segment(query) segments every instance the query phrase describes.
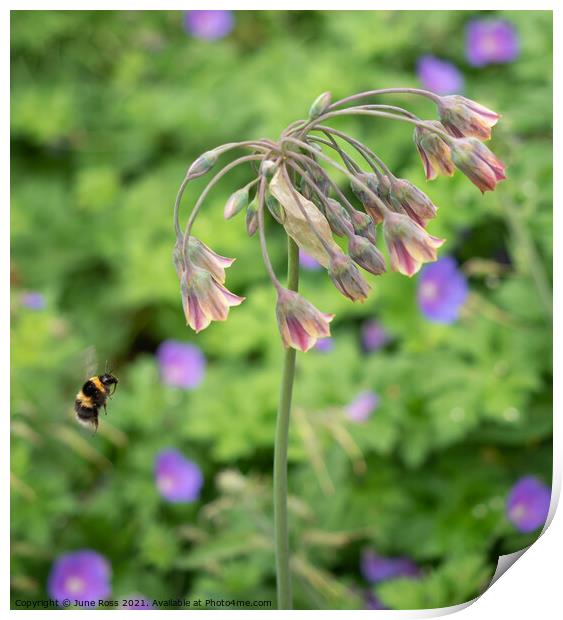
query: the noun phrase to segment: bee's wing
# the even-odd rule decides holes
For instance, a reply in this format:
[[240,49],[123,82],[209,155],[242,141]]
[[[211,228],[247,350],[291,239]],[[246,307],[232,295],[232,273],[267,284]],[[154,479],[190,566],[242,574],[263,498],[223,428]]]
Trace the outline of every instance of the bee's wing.
[[85,349],[84,354],[83,364],[84,370],[84,379],[86,380],[96,374],[98,360],[95,346],[91,345]]

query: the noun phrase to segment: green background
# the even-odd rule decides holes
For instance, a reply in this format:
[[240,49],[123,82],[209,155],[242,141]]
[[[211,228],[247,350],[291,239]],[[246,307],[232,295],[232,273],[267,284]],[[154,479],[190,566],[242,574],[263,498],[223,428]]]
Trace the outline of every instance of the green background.
[[[238,257],[228,274],[228,288],[248,298],[227,320],[196,336],[185,324],[172,258],[172,203],[187,166],[200,153],[227,141],[277,136],[286,124],[305,115],[313,98],[330,89],[336,99],[363,89],[417,85],[416,60],[427,52],[455,62],[466,75],[466,94],[503,114],[491,146],[508,165],[508,180],[484,197],[461,173],[426,184],[408,125],[363,118],[336,123],[377,151],[396,174],[421,186],[441,209],[430,231],[448,239],[440,254],[455,256],[470,279],[470,296],[459,321],[447,326],[428,323],[416,305],[416,280],[393,274],[370,280],[374,289],[366,304],[353,304],[339,295],[323,272],[303,273],[301,290],[321,310],[333,313],[334,352],[299,355],[290,448],[290,511],[297,608],[347,608],[364,605],[357,593],[368,589],[359,572],[360,551],[369,545],[384,555],[409,555],[423,568],[420,580],[391,580],[374,589],[388,608],[436,607],[467,601],[487,585],[499,555],[524,547],[539,534],[520,535],[505,517],[506,494],[520,475],[535,474],[549,484],[551,473],[551,149],[551,12],[504,13],[518,29],[523,53],[515,63],[474,70],[464,60],[464,29],[473,12],[236,12],[234,33],[217,42],[199,41],[185,33],[180,12],[12,12],[12,385],[12,598],[44,600],[51,563],[63,552],[93,548],[112,561],[112,597],[141,593],[150,598],[196,597],[275,599],[271,491],[273,437],[282,355],[274,314],[275,297],[265,275],[256,238],[247,238],[242,217],[225,223],[221,211],[228,195],[251,178],[249,170],[232,173],[209,197],[194,232],[222,255]],[[94,345],[102,368],[107,358],[121,383],[95,438],[75,424],[71,413],[74,396],[82,382],[84,351]],[[153,478],[154,456],[165,447],[176,447],[201,466],[206,480],[199,503],[172,506],[159,497]],[[191,392],[162,385],[154,350],[166,338],[196,343],[209,359],[204,383]],[[365,388],[379,393],[381,405],[365,425],[348,422],[341,409]],[[359,345],[360,325],[376,317],[394,338],[384,350],[365,356]],[[285,260],[284,232],[270,222],[267,232],[275,269],[283,275]],[[23,292],[39,290],[47,299],[46,309],[34,312],[20,304]],[[436,113],[429,101],[389,98],[430,119]],[[184,209],[204,185],[200,180],[187,193]]]

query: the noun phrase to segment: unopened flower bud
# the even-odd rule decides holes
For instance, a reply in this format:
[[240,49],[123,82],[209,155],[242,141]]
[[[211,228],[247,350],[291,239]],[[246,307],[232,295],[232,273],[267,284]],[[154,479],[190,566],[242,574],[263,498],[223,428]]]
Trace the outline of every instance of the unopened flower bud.
[[351,235],[348,248],[349,254],[353,261],[369,272],[375,275],[380,275],[386,271],[385,261],[383,256],[376,246],[364,237],[357,235]]
[[354,231],[358,235],[365,237],[374,244],[376,243],[376,231],[373,219],[367,214],[354,209],[350,215]]
[[277,168],[277,166],[274,161],[265,159],[267,160],[263,160],[260,166],[260,174],[268,180],[272,178]]
[[499,181],[506,179],[506,172],[504,163],[497,158],[487,147],[475,138],[457,139],[452,146],[452,157],[455,164],[482,192],[494,190]]
[[258,226],[258,216],[257,209],[258,207],[256,198],[254,198],[247,208],[246,215],[246,228],[248,236],[252,237],[256,233]]
[[[376,198],[382,199],[381,194],[382,189],[378,177],[373,173],[360,173],[356,175],[357,180],[351,181],[351,187],[353,192],[361,203],[366,211],[370,214],[375,224],[381,222],[383,218],[383,214]],[[363,187],[357,182],[359,181],[364,184],[376,196],[373,196]]]
[[[433,180],[437,176],[439,172],[447,176],[452,176],[455,169],[452,159],[451,150],[448,144],[438,135],[430,130],[417,126],[414,132],[414,141],[424,166],[425,174],[427,180]],[[445,129],[439,121],[430,121],[429,123],[441,130]]]
[[278,293],[278,298],[276,308],[276,314],[280,331],[284,345],[306,352],[314,346],[319,338],[326,338],[330,336],[330,329],[329,324],[335,315],[322,313],[309,302],[297,293],[281,287]]
[[345,296],[354,301],[359,301],[363,302],[367,297],[370,287],[364,279],[357,268],[349,257],[340,252],[331,256],[328,272],[336,288]]
[[189,178],[194,179],[199,177],[205,174],[214,166],[218,159],[218,153],[214,150],[212,150],[204,153],[194,161],[188,170],[187,175]]
[[233,193],[226,202],[224,210],[224,218],[229,219],[233,217],[248,206],[249,198],[249,192],[248,187],[244,187]]
[[407,180],[403,179],[393,178],[391,180],[388,201],[387,201],[392,210],[399,213],[405,213],[421,226],[425,227],[428,220],[434,218],[437,212],[437,208],[427,195]]
[[410,277],[418,271],[423,263],[435,261],[437,257],[437,248],[441,246],[445,240],[429,235],[426,231],[408,216],[399,213],[387,212],[384,223],[384,233],[387,246],[389,251],[392,269]]
[[272,216],[279,224],[283,225],[285,220],[285,213],[279,201],[270,193],[268,193],[265,198],[265,203]]
[[311,106],[309,112],[309,119],[313,120],[323,114],[331,104],[331,92],[325,92],[320,95],[315,100]]
[[476,102],[459,95],[452,95],[441,97],[438,106],[441,122],[451,135],[458,137],[473,137],[482,140],[488,140],[491,136],[491,129],[497,122],[500,118],[500,115]]
[[353,231],[352,222],[350,216],[344,207],[337,201],[331,198],[327,198],[325,205],[325,209],[324,212],[332,231],[337,235],[342,237],[347,235]]

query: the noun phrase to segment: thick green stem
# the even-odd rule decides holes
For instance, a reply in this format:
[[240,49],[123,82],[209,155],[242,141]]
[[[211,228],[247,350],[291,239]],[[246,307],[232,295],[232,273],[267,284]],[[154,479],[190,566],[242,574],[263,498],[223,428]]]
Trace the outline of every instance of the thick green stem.
[[[292,395],[295,371],[296,349],[288,348],[285,355],[279,405],[277,418],[274,457],[273,485],[274,489],[274,515],[278,608],[287,610],[292,608],[288,518],[287,507],[288,486],[287,479],[287,466],[288,436]],[[288,289],[297,291],[299,276],[299,258],[298,245],[288,236]]]

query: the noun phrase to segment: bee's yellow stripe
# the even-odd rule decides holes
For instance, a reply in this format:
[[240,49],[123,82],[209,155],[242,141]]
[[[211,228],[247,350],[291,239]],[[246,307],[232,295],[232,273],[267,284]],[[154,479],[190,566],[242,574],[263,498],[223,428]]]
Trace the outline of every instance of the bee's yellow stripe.
[[95,376],[90,378],[90,381],[92,381],[98,390],[102,392],[102,393],[106,393],[106,389],[105,387],[97,376]]
[[80,402],[83,406],[91,408],[93,407],[93,403],[91,397],[87,396],[81,391],[76,395],[76,399],[80,401]]

